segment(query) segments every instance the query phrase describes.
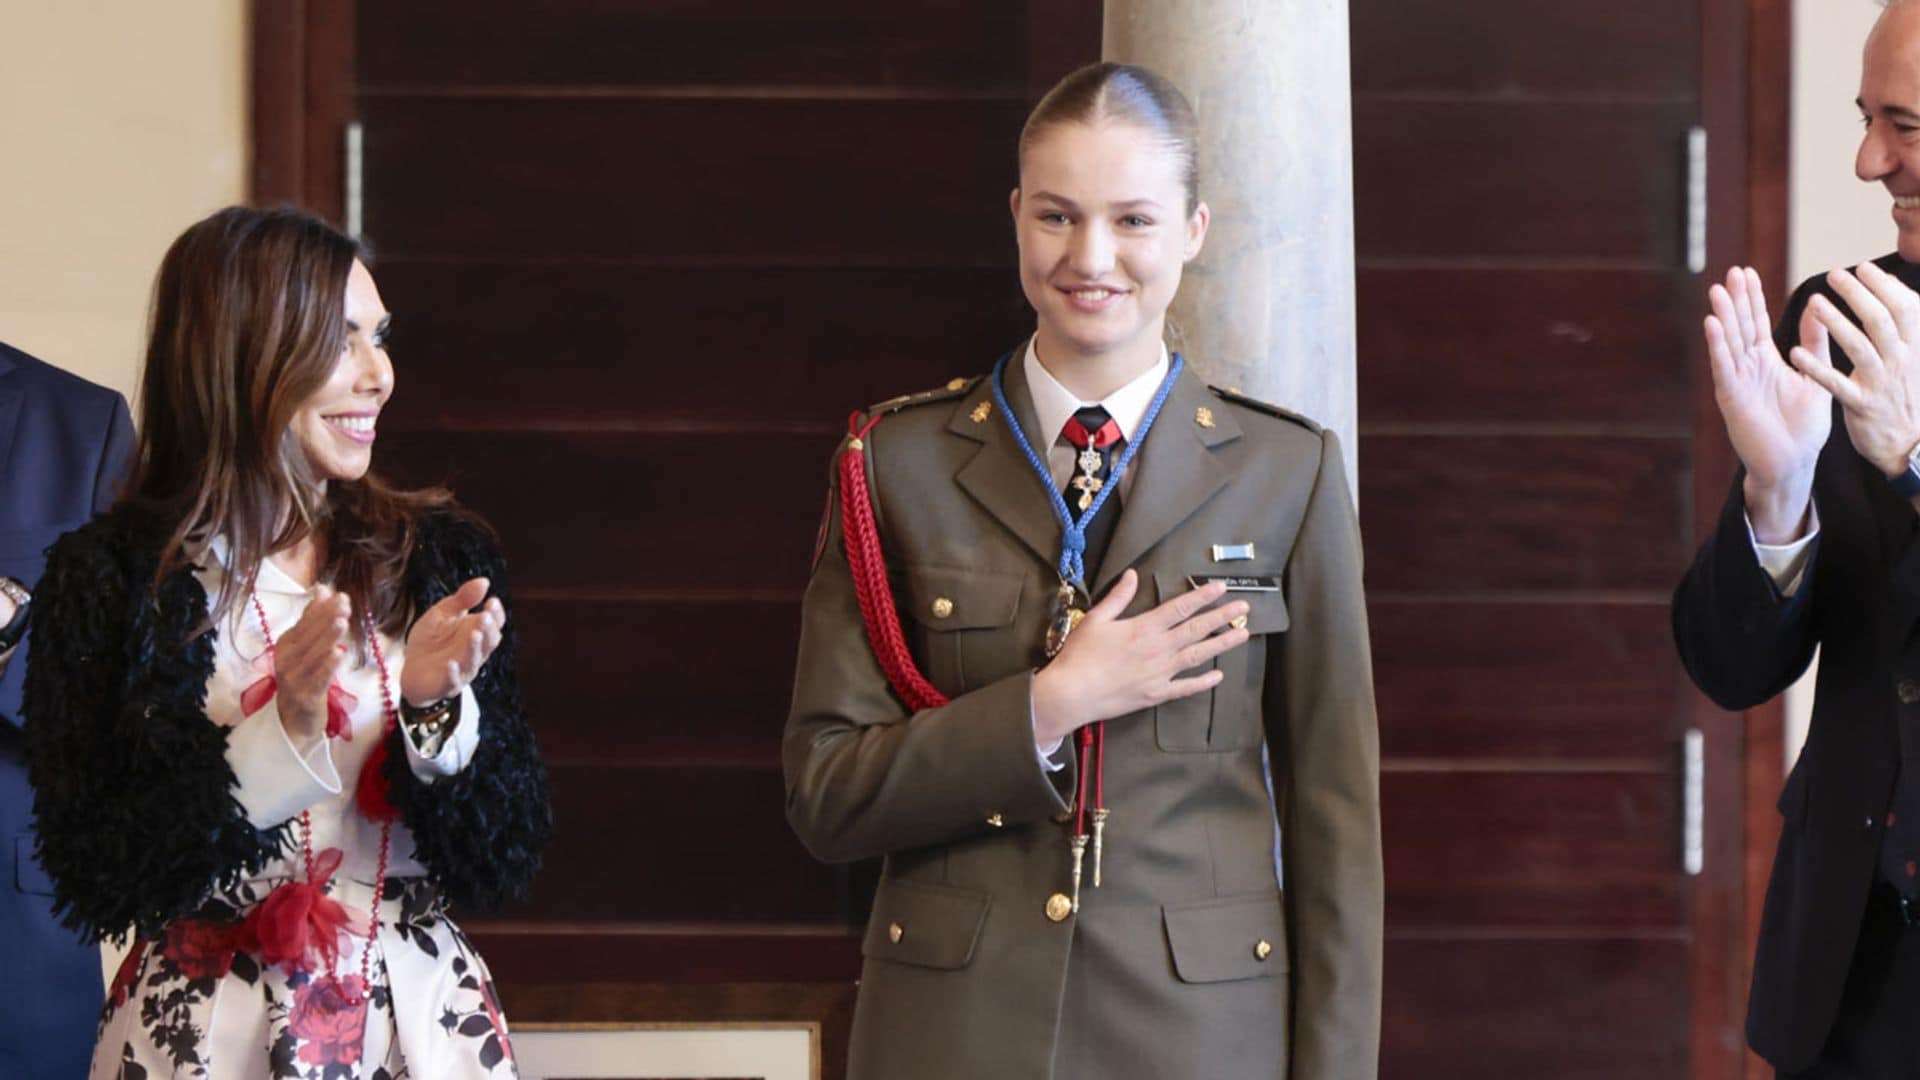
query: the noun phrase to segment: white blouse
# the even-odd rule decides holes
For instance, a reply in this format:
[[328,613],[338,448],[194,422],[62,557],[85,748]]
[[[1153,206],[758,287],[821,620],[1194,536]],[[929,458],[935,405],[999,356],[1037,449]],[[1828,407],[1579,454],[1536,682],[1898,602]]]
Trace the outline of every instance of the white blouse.
[[[252,599],[242,594],[216,637],[213,675],[208,683],[205,712],[212,721],[230,729],[225,757],[237,780],[233,794],[255,827],[269,830],[309,810],[312,850],[341,849],[343,876],[371,885],[378,868],[381,827],[358,813],[353,797],[361,770],[382,736],[385,709],[378,666],[371,655],[343,674],[337,683],[354,698],[345,735],[318,739],[303,753],[281,724],[276,696],[248,716],[241,707],[244,690],[266,676],[265,641]],[[461,691],[458,723],[434,756],[423,755],[401,723],[402,738],[413,774],[426,784],[461,771],[470,764],[478,742],[479,706],[470,686]],[[259,569],[255,592],[276,641],[296,624],[315,595],[268,560]],[[388,876],[419,876],[426,870],[416,859],[412,836],[402,821],[392,826]],[[196,575],[212,606],[228,573],[226,545],[215,540]],[[401,702],[400,678],[405,662],[405,642],[382,633],[378,636],[391,680],[388,689],[396,706]],[[260,879],[303,875],[297,847],[261,869]]]

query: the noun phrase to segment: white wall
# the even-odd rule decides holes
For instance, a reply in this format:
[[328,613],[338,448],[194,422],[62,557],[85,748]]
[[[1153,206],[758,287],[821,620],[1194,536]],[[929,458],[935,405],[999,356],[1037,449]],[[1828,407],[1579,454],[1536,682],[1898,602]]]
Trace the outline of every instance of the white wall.
[[193,220],[246,196],[246,24],[244,0],[0,0],[0,340],[133,396],[151,279],[167,244]]
[[1889,197],[1879,185],[1861,183],[1853,174],[1853,161],[1862,131],[1854,101],[1858,94],[1862,45],[1880,9],[1872,0],[1795,0],[1793,16],[1789,260],[1791,284],[1836,266],[1849,265],[1892,251],[1895,236]]
[[[211,211],[245,198],[247,63],[245,0],[0,0],[0,340],[134,398],[152,278],[167,245],[189,224]],[[110,945],[103,950],[103,973],[110,979],[121,952]]]
[[[1799,281],[1837,266],[1853,265],[1893,250],[1894,234],[1889,197],[1878,184],[1861,183],[1853,174],[1853,161],[1862,130],[1854,100],[1858,96],[1861,53],[1865,38],[1881,8],[1871,0],[1794,0],[1789,191],[1789,279],[1768,290],[1782,297]],[[1813,670],[1786,694],[1786,750],[1789,766],[1803,744],[1811,709]]]

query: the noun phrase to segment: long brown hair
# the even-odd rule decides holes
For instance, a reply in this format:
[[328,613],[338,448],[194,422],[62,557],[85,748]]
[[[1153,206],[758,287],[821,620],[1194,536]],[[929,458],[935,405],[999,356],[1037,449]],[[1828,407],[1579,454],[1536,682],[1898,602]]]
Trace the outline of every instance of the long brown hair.
[[1020,134],[1018,147],[1021,157],[1043,132],[1060,124],[1120,121],[1135,124],[1159,138],[1180,163],[1180,174],[1187,199],[1186,214],[1192,215],[1198,205],[1197,122],[1193,108],[1185,96],[1170,81],[1145,67],[1101,61],[1078,69],[1064,77],[1034,107]]
[[189,227],[166,252],[156,279],[141,394],[139,436],[132,480],[119,504],[157,523],[166,535],[154,581],[155,594],[169,575],[203,556],[210,539],[223,537],[228,549],[227,574],[204,629],[220,624],[253,583],[266,556],[315,535],[326,541],[321,576],[350,596],[355,612],[370,612],[382,629],[396,634],[407,616],[401,583],[420,511],[452,501],[445,490],[399,491],[370,473],[357,481],[320,483],[290,427],[297,410],[326,383],[346,343],[344,308],[348,273],[365,252],[355,241],[312,215],[298,210],[228,207]]

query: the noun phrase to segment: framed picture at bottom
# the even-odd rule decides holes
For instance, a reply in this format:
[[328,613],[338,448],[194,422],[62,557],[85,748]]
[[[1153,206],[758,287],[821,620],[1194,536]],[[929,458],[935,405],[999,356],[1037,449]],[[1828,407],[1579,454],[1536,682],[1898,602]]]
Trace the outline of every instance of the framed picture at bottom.
[[717,1023],[532,1023],[512,1025],[512,1046],[522,1080],[821,1080],[820,1024],[811,1022]]

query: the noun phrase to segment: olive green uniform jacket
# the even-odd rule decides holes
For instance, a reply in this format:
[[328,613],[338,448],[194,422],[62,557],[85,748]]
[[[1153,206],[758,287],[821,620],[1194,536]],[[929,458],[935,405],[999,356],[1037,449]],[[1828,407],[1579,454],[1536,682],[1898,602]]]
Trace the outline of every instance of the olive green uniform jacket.
[[[1210,389],[1183,372],[1141,448],[1094,596],[1132,565],[1142,577],[1130,616],[1188,589],[1189,574],[1277,578],[1280,590],[1232,594],[1250,602],[1250,642],[1216,660],[1225,677],[1216,689],[1107,722],[1103,887],[1083,886],[1079,913],[1065,914],[1056,895],[1070,892],[1069,810],[1077,772],[1047,772],[1037,756],[1029,695],[1056,589],[1060,533],[1041,482],[1017,446],[983,378],[883,405],[891,413],[863,442],[867,469],[895,598],[916,663],[951,703],[910,715],[889,686],[864,633],[833,492],[822,551],[805,595],[795,694],[783,744],[789,819],[804,843],[824,861],[886,856],[868,933],[851,1046],[852,1080],[1129,1080],[1133,1078],[1369,1078],[1377,1075],[1382,918],[1377,735],[1357,524],[1335,434],[1284,412]],[[1005,391],[1029,434],[1035,423],[1020,364],[1008,364]],[[1252,542],[1254,559],[1216,562],[1212,545]],[[1285,893],[1279,889],[1275,838],[1284,854]]]

